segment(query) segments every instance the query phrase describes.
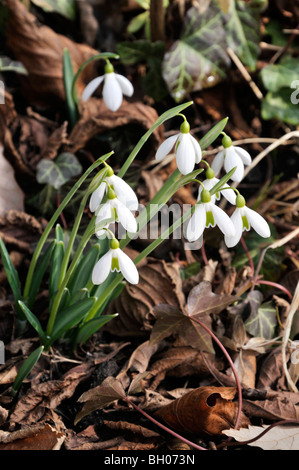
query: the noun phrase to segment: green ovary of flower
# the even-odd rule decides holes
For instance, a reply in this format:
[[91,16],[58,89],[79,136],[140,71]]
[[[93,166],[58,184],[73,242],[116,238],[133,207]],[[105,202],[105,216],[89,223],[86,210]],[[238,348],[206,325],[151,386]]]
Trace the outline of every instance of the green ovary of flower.
[[190,126],[188,122],[189,121],[184,120],[180,127],[180,132],[183,134],[188,134],[190,131]]

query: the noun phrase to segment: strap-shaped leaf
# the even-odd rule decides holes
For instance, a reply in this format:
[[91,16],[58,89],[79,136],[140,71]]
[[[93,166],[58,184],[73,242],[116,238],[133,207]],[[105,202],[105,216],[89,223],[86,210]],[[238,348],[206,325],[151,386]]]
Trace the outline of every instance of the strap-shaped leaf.
[[70,281],[68,285],[71,295],[75,295],[78,291],[86,286],[91,277],[91,273],[94,266],[98,260],[100,255],[101,248],[99,244],[95,244],[85,255],[83,255],[74,272]]
[[55,293],[57,291],[59,275],[60,270],[64,254],[64,243],[60,240],[56,245],[54,251],[52,259],[52,263],[49,281],[49,292],[51,298]]
[[50,262],[53,251],[56,244],[56,240],[53,240],[48,246],[45,251],[43,255],[41,256],[40,261],[36,269],[35,276],[34,276],[30,287],[29,294],[27,302],[27,307],[31,307],[33,304],[37,294],[43,278],[47,268]]
[[69,52],[66,47],[63,52],[63,77],[66,99],[67,107],[71,125],[73,128],[78,118],[78,112],[75,101],[74,101],[72,93],[72,86],[74,78],[74,73],[71,58]]
[[200,139],[199,143],[202,150],[206,149],[209,146],[214,142],[221,133],[225,127],[227,123],[228,119],[228,117],[227,117],[223,119],[209,130],[202,139]]
[[74,348],[75,347],[79,344],[83,344],[95,333],[107,323],[118,316],[117,312],[116,314],[105,315],[98,317],[100,318],[95,318],[91,320],[86,323],[81,327],[78,330],[74,344]]
[[25,379],[29,374],[39,359],[41,355],[44,348],[44,346],[40,346],[28,357],[22,365],[15,379],[12,389],[12,394],[15,395],[19,389]]
[[26,305],[24,302],[20,301],[18,302],[28,321],[37,332],[39,336],[43,343],[46,343],[46,336],[41,325],[39,320],[31,311]]
[[22,299],[20,279],[17,271],[13,265],[8,252],[4,243],[2,239],[0,238],[1,257],[3,265],[7,278],[9,284],[11,288],[13,293],[16,306],[18,315],[24,320],[25,318],[23,314],[20,310],[18,304],[18,300]]
[[64,335],[64,333],[72,328],[80,322],[88,312],[95,302],[95,298],[91,297],[92,298],[85,299],[78,302],[74,305],[69,306],[60,312],[55,321],[51,336],[51,343]]

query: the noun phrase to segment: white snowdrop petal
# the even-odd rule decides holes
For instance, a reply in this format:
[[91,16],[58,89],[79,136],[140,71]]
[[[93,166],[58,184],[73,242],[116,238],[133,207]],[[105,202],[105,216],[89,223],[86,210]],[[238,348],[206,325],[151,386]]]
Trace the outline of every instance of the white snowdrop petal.
[[114,72],[106,74],[105,73],[105,77],[103,89],[103,98],[106,105],[110,110],[114,112],[118,110],[122,103],[123,97],[122,91],[120,86],[117,80],[116,80]]
[[202,151],[200,146],[197,140],[190,134],[190,139],[194,149],[195,155],[195,163],[197,163],[197,164],[201,161],[202,157]]
[[134,91],[133,85],[132,84],[127,78],[122,75],[118,74],[115,73],[115,77],[119,84],[121,88],[123,94],[130,97],[133,95]]
[[214,204],[211,204],[215,222],[226,237],[231,237],[235,236],[236,231],[234,226],[229,216],[220,208]]
[[224,150],[221,150],[221,151],[217,153],[212,162],[211,167],[214,171],[216,176],[218,174],[219,174],[221,169],[223,165],[224,159]]
[[224,168],[227,173],[235,167],[236,167],[235,171],[231,177],[232,180],[236,182],[240,182],[242,179],[244,175],[244,166],[243,162],[239,156],[238,156],[233,147],[233,146],[230,147],[226,149],[225,148]]
[[236,203],[236,194],[234,190],[233,189],[228,189],[230,188],[229,186],[225,186],[225,188],[229,188],[227,189],[223,189],[225,190],[221,191],[222,196],[224,196],[227,200],[229,202],[233,205],[237,204]]
[[119,200],[118,202],[115,198],[115,204],[117,212],[118,220],[127,231],[131,233],[136,233],[137,231],[137,222],[134,216],[130,210],[122,203]]
[[176,150],[176,160],[179,171],[184,175],[186,175],[193,171],[195,164],[195,152],[190,138],[190,134],[180,134],[178,138],[178,143]]
[[237,207],[231,217],[231,221],[235,229],[235,234],[233,237],[229,237],[225,236],[224,240],[227,247],[230,248],[235,246],[240,241],[242,234],[243,230],[243,226],[241,210]]
[[103,221],[112,217],[112,209],[110,201],[108,200],[106,203],[99,206],[96,212],[96,225]]
[[196,240],[200,238],[205,228],[206,222],[206,213],[205,206],[204,204],[200,204],[196,209],[190,220],[187,226],[186,232],[186,236],[187,240],[191,242]]
[[89,207],[91,212],[95,212],[99,206],[104,196],[107,187],[106,183],[102,182],[99,186],[92,194],[90,200]]
[[156,160],[161,161],[164,157],[170,153],[175,144],[178,137],[178,135],[177,134],[167,138],[159,147],[157,151],[155,156]]
[[241,159],[243,161],[244,165],[250,165],[252,161],[250,154],[244,149],[240,147],[236,146],[234,146],[234,148],[237,153]]
[[102,283],[105,281],[109,274],[111,270],[112,254],[112,250],[110,249],[106,254],[102,256],[98,262],[95,265],[92,272],[92,280],[93,284],[97,285]]
[[99,76],[90,81],[83,91],[82,95],[81,97],[83,101],[87,101],[87,100],[94,92],[100,85],[104,79],[104,76]]
[[129,184],[128,184],[121,178],[116,175],[112,175],[109,179],[109,183],[111,183],[112,184],[117,197],[117,198],[131,210],[137,210],[139,205],[137,196]]
[[267,222],[260,214],[249,208],[245,206],[245,213],[249,222],[252,227],[258,234],[259,235],[264,238],[269,238],[271,235],[270,228]]
[[120,270],[126,280],[132,284],[137,284],[139,281],[139,274],[137,269],[134,263],[130,258],[129,256],[125,254],[122,250],[118,248],[117,251],[116,249],[119,263]]

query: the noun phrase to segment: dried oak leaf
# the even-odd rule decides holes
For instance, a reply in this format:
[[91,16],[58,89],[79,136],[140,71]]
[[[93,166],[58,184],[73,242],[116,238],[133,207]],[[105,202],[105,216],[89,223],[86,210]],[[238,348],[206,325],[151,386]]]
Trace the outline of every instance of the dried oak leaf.
[[[24,4],[17,0],[4,0],[9,12],[9,19],[6,32],[6,36],[7,46],[13,54],[15,59],[22,62],[28,72],[28,75],[20,77],[22,83],[24,96],[32,103],[43,105],[48,105],[63,104],[65,101],[65,93],[63,79],[63,50],[67,48],[71,57],[74,71],[75,73],[81,64],[90,57],[98,53],[96,50],[84,44],[79,44],[74,42],[66,36],[54,32],[50,27],[40,24],[35,16],[28,11]],[[78,90],[80,94],[84,87],[84,78],[90,72],[92,65],[87,67],[80,76],[78,82]]]
[[137,336],[145,336],[151,330],[153,321],[155,317],[153,310],[155,305],[167,303],[178,308],[182,308],[184,297],[181,286],[181,280],[178,266],[174,263],[167,263],[163,260],[157,260],[149,259],[148,262],[139,269],[139,273],[140,279],[138,285],[126,285],[119,297],[109,304],[108,313],[118,313],[119,315],[114,321],[109,323],[105,326],[105,330],[114,335],[124,337]]
[[[140,138],[145,131],[149,130],[158,118],[158,114],[154,108],[141,102],[130,102],[123,100],[122,105],[117,111],[112,113],[107,107],[102,99],[92,97],[85,103],[80,102],[80,118],[72,130],[69,136],[69,145],[65,146],[65,150],[74,153],[85,146],[87,142],[99,134],[128,125],[133,125],[136,129],[136,136],[140,131]],[[151,146],[153,153],[163,139],[163,126],[159,126],[151,135]]]
[[59,450],[65,438],[65,434],[57,431],[57,430],[48,424],[40,424],[42,425],[27,426],[19,430],[12,432],[0,431],[0,450]]
[[294,420],[299,420],[299,404],[298,393],[292,392],[280,391],[266,390],[263,399],[249,400],[243,400],[243,410],[251,417],[261,418],[273,421],[285,419]]
[[[187,393],[180,398],[175,400],[170,404],[156,411],[154,415],[156,419],[161,419],[169,426],[179,432],[185,432],[200,436],[220,436],[223,430],[233,427],[237,416],[238,406],[236,402],[232,401],[236,394],[236,387],[218,387],[208,386],[206,387],[200,387],[192,391]],[[247,427],[250,423],[249,419],[242,413],[240,423],[240,427]]]

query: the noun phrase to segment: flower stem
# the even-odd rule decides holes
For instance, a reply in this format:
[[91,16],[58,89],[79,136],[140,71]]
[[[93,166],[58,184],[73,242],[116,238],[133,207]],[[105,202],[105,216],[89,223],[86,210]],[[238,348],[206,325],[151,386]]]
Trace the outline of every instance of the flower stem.
[[240,240],[246,254],[250,264],[251,270],[251,274],[253,277],[254,273],[254,264],[251,256],[244,239],[242,235]]
[[266,280],[258,280],[254,283],[256,284],[260,284],[272,286],[280,290],[286,294],[287,294],[290,300],[292,301],[293,299],[293,297],[289,290],[285,288],[285,287],[278,283]]

